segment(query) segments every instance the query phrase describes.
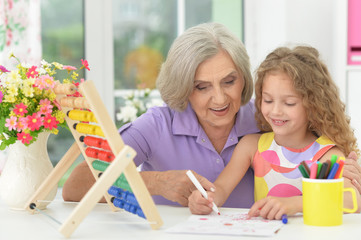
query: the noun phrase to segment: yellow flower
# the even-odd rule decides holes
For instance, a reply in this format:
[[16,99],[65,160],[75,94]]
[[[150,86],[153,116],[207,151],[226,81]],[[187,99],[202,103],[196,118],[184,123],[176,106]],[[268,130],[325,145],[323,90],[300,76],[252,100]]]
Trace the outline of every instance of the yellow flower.
[[54,115],[57,121],[59,121],[59,123],[63,123],[64,122],[65,114],[61,111],[56,111],[55,110]]
[[9,59],[14,58],[12,57],[16,58],[13,52],[11,52],[13,51],[9,52]]
[[54,65],[56,69],[63,69],[63,65],[57,62],[53,62],[52,64]]
[[53,128],[50,132],[53,134],[57,135],[59,131],[57,128]]
[[48,97],[50,101],[54,101],[56,98],[56,94],[54,92],[50,92],[48,96]]
[[32,131],[29,131],[31,130],[27,128],[23,130],[23,132],[31,134],[29,133]]
[[34,88],[34,92],[36,96],[37,95],[41,96],[42,94],[42,90],[38,88]]
[[8,74],[7,79],[10,83],[17,83],[21,81],[21,77],[19,73],[17,72],[19,71],[13,70]]
[[29,87],[33,85],[35,83],[35,79],[33,78],[28,78],[24,80],[23,83],[24,88],[25,86]]
[[4,102],[14,103],[16,100],[15,96],[11,95],[5,95]]
[[30,103],[30,102],[27,98],[23,98],[22,101],[24,104],[25,105],[29,105]]
[[17,96],[18,94],[18,89],[17,87],[13,85],[9,85],[8,88],[8,94],[11,96]]
[[71,79],[77,80],[77,77],[80,75],[78,74],[79,73],[73,72],[71,77],[73,78]]
[[24,95],[27,97],[34,97],[34,88],[30,86],[24,86],[23,90],[22,90]]

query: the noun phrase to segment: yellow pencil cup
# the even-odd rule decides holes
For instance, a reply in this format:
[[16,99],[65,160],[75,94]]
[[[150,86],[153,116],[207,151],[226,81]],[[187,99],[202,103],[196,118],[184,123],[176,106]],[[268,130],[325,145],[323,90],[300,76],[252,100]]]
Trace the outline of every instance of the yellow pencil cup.
[[[343,178],[337,179],[313,179],[303,178],[302,182],[303,200],[303,217],[305,225],[320,226],[334,226],[341,225],[343,221],[343,212],[352,213],[356,211],[357,209],[356,193],[354,189],[350,188],[344,188],[344,182]],[[353,205],[353,209],[347,209],[343,207],[343,199],[345,191],[349,191],[352,195]]]

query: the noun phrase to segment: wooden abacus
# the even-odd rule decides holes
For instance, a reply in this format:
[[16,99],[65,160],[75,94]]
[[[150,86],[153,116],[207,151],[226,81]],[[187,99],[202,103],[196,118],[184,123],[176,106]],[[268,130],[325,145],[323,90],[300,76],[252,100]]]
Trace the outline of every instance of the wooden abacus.
[[91,170],[96,182],[78,204],[65,222],[60,226],[59,231],[66,237],[70,237],[81,222],[103,196],[106,200],[112,211],[123,209],[146,219],[149,223],[152,229],[158,229],[163,223],[151,196],[134,164],[133,159],[136,153],[131,147],[125,145],[106,109],[92,81],[87,81],[79,85],[79,91],[84,97],[76,97],[72,96],[77,90],[76,86],[72,84],[58,84],[54,89],[58,101],[62,107],[62,111],[67,114],[65,119],[74,138],[75,142],[55,167],[54,169],[24,207],[33,214],[37,207],[37,203],[45,199],[49,193],[81,153],[84,157]]

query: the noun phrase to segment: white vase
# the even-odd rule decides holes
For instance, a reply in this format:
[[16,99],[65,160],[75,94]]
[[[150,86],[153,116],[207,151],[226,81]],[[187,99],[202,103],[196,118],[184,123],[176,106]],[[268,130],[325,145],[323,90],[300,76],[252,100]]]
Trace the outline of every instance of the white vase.
[[[5,203],[12,209],[21,210],[25,210],[25,205],[41,184],[53,169],[53,167],[48,155],[47,146],[47,141],[50,134],[47,132],[41,132],[36,141],[27,147],[19,141],[9,146],[8,156],[3,170],[0,177],[0,196]],[[56,185],[45,200],[50,201],[54,199],[57,189]],[[42,210],[50,202],[44,202],[36,206]]]

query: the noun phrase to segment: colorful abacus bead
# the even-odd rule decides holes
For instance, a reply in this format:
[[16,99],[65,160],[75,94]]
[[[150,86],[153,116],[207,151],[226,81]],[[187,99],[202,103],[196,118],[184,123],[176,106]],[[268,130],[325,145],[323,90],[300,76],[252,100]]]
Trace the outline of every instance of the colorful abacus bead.
[[[128,182],[123,173],[122,173],[114,183],[114,187],[115,186],[119,188],[124,189],[130,192],[132,192],[132,190]],[[98,160],[96,160],[92,162],[92,167],[96,170],[103,172],[105,171],[105,170],[109,165],[109,163],[107,162],[102,161]]]
[[89,147],[87,147],[85,151],[85,154],[89,157],[93,158],[98,159],[98,154],[99,150]]
[[83,138],[83,142],[88,146],[93,146],[98,148],[102,148],[102,145],[103,139],[95,137],[90,136],[86,136]]

